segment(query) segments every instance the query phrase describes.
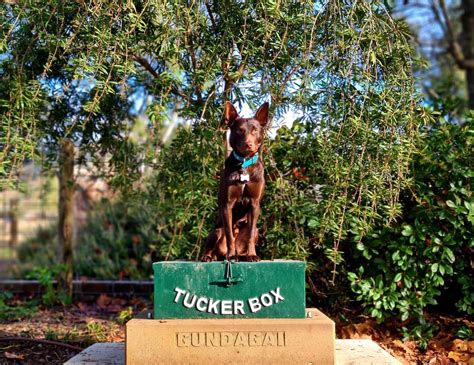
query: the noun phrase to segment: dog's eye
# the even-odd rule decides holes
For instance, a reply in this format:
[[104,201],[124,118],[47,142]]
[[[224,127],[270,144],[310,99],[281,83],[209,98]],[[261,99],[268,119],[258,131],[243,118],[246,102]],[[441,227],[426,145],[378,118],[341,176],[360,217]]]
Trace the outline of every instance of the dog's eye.
[[241,128],[237,130],[237,134],[241,135],[244,134],[245,134],[245,129]]

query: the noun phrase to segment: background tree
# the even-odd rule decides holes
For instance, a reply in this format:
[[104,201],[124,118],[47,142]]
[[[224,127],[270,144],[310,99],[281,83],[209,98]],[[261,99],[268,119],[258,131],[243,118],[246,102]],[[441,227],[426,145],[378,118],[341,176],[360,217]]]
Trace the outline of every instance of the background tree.
[[394,10],[396,15],[405,18],[412,26],[421,54],[433,64],[423,72],[426,76],[423,81],[427,95],[436,105],[443,105],[455,112],[464,108],[474,109],[474,0],[454,0],[447,2],[443,0],[411,0],[409,1],[396,1]]
[[[310,300],[328,304],[348,298],[348,283],[370,315],[380,320],[396,315],[410,320],[411,331],[417,336],[427,331],[424,310],[445,293],[462,293],[456,300],[458,309],[468,313],[472,307],[472,197],[472,116],[461,117],[462,104],[456,95],[459,64],[468,67],[470,54],[458,33],[462,35],[461,12],[441,1],[421,4],[444,25],[446,43],[435,45],[438,52],[455,51],[457,41],[463,54],[457,58],[440,58],[435,75],[425,82],[437,120],[421,104],[414,73],[421,75],[419,57],[413,52],[411,31],[404,21],[393,19],[381,1],[302,1],[296,2],[252,1],[109,1],[105,2],[61,1],[20,2],[0,5],[1,35],[0,97],[2,181],[10,181],[23,156],[33,156],[40,145],[52,163],[57,163],[57,149],[65,138],[73,140],[78,156],[77,163],[94,163],[123,194],[90,218],[77,249],[80,274],[108,277],[143,277],[149,275],[150,261],[199,257],[205,238],[216,217],[216,195],[219,170],[225,156],[221,118],[223,101],[232,100],[240,109],[255,109],[263,100],[271,102],[274,118],[263,152],[268,182],[260,226],[263,258],[307,259]],[[137,143],[135,126],[136,101],[145,106],[144,121],[148,144]],[[182,120],[171,143],[160,141],[171,113]],[[446,124],[446,120],[463,121],[465,128]],[[406,6],[419,8],[413,1]]]
[[[96,93],[95,78],[77,79],[70,65],[79,56],[72,49],[65,50],[60,44],[63,39],[69,37],[74,17],[67,12],[75,9],[62,2],[47,4],[40,9],[24,5],[19,8],[3,6],[3,23],[11,27],[4,27],[4,53],[2,61],[2,97],[4,101],[5,111],[3,115],[5,136],[2,156],[5,166],[2,182],[13,182],[12,175],[25,158],[33,159],[36,151],[42,150],[43,163],[58,169],[60,185],[58,242],[59,262],[64,264],[61,283],[68,293],[72,295],[72,265],[73,205],[74,183],[73,174],[74,164],[85,164],[95,162],[101,168],[101,174],[110,176],[113,170],[120,169],[121,177],[115,183],[124,183],[130,171],[138,169],[138,165],[129,164],[128,150],[134,146],[128,141],[132,123],[128,113],[130,106],[127,91],[116,89],[117,93],[100,97]],[[99,156],[114,155],[106,161]],[[114,74],[109,74],[108,79],[113,84]],[[100,112],[92,113],[90,108],[97,108]],[[42,23],[34,17],[41,17]],[[78,152],[76,159],[74,149]]]
[[[427,116],[420,107],[412,72],[414,60],[405,23],[394,21],[380,2],[356,1],[348,3],[339,1],[282,3],[262,0],[254,2],[120,1],[91,3],[64,1],[2,5],[3,40],[1,44],[5,53],[2,69],[10,90],[19,90],[10,101],[10,95],[2,95],[3,105],[15,103],[7,117],[36,127],[35,140],[27,133],[31,147],[36,140],[55,143],[65,137],[71,137],[89,161],[109,150],[116,167],[113,179],[129,191],[131,180],[122,176],[140,177],[139,173],[131,174],[127,166],[136,172],[142,162],[154,167],[157,172],[152,182],[159,237],[156,250],[165,258],[198,256],[202,240],[213,221],[217,173],[224,156],[222,138],[219,133],[222,103],[226,99],[253,108],[264,99],[271,101],[275,125],[281,124],[287,111],[297,115],[291,126],[282,129],[265,153],[270,178],[267,204],[262,223],[270,244],[265,247],[267,256],[305,258],[312,252],[322,252],[333,265],[333,281],[336,273],[335,265],[344,259],[338,246],[351,230],[362,237],[378,219],[390,223],[400,214],[399,192],[409,181],[408,170],[418,126]],[[127,136],[130,125],[121,116],[128,110],[126,100],[135,87],[142,87],[154,97],[146,110],[152,133],[158,134],[165,114],[173,110],[192,124],[191,128],[181,128],[172,144],[154,155],[155,160],[140,160],[140,152]]]

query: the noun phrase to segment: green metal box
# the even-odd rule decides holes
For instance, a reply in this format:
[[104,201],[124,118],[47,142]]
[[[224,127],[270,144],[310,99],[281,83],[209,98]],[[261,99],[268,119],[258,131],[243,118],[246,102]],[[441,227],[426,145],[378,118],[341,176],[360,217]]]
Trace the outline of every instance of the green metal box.
[[277,260],[279,261],[245,262],[189,262],[183,261],[159,262],[153,263],[154,275],[154,319],[219,318],[305,318],[305,263],[300,261]]

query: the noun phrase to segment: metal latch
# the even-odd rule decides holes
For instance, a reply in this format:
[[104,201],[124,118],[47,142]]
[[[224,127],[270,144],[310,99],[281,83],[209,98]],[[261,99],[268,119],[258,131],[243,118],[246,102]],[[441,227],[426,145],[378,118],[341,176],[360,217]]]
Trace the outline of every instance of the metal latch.
[[241,274],[236,276],[233,276],[232,269],[232,265],[231,261],[227,260],[224,260],[225,269],[224,270],[224,279],[218,280],[217,279],[216,284],[225,285],[223,286],[229,287],[232,285],[237,284],[244,281],[244,280]]

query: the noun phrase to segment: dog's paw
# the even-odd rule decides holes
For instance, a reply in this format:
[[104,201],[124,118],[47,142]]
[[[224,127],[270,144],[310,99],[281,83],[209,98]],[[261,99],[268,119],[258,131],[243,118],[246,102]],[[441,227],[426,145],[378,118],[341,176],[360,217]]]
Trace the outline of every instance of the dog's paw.
[[210,262],[212,261],[212,257],[208,255],[205,255],[201,257],[201,262]]
[[247,261],[250,262],[259,262],[261,260],[259,256],[255,255],[248,255],[247,257]]
[[241,261],[239,257],[240,256],[235,255],[234,256],[230,256],[228,259],[229,261],[233,261],[236,262]]

